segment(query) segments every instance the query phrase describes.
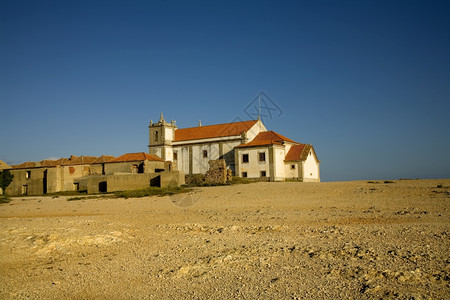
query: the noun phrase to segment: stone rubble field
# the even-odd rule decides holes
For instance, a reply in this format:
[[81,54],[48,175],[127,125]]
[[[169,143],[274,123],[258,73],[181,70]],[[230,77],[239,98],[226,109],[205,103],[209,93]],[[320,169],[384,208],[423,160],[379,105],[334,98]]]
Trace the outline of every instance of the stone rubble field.
[[349,299],[449,299],[450,291],[450,179],[437,180],[417,180],[333,182],[316,183],[280,182],[197,188],[191,193],[172,196],[120,199],[99,198],[67,201],[68,197],[20,197],[0,206],[0,299],[299,299],[303,298],[320,299],[342,298]]

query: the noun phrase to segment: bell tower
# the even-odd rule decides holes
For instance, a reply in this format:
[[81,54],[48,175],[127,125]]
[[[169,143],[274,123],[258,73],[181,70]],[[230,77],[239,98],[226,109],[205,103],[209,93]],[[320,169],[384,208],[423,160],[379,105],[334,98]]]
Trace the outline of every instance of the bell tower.
[[149,132],[149,154],[155,155],[166,161],[173,161],[173,154],[172,143],[175,137],[175,131],[177,128],[173,120],[169,123],[164,120],[163,114],[161,111],[160,119],[157,123],[153,123],[150,119]]

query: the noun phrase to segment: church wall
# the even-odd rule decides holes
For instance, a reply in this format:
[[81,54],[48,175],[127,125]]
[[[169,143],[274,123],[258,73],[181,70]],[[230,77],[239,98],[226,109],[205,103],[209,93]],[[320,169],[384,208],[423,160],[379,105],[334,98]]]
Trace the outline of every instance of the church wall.
[[[248,148],[236,148],[237,153],[237,157],[239,166],[238,165],[239,174],[235,175],[238,176],[243,177],[243,173],[246,172],[248,178],[261,178],[261,171],[266,171],[266,177],[269,178],[271,174],[270,175],[269,160],[269,147],[250,147]],[[259,153],[265,153],[265,161],[259,161]],[[248,163],[243,163],[243,155],[248,153]]]
[[267,131],[267,130],[263,123],[260,120],[257,122],[248,130],[247,135],[247,142],[251,141],[252,140],[261,132]]
[[[285,162],[285,171],[286,179],[298,179],[298,162],[290,161],[292,162]],[[291,167],[294,166],[294,168]]]
[[310,151],[303,165],[303,181],[307,182],[308,181],[320,181],[319,166],[319,164],[315,157],[315,155]]
[[[192,148],[192,173],[196,174],[200,173],[205,174],[208,169],[208,160],[215,160],[220,158],[224,158],[228,167],[234,171],[234,147],[241,144],[241,140],[227,141],[227,140],[223,142],[203,143],[194,144],[183,146],[179,146],[173,147],[173,151],[177,153],[177,168],[187,174],[189,174],[189,165],[190,163],[189,148]],[[203,157],[203,151],[207,151],[207,158]]]
[[223,142],[222,145],[222,157],[218,157],[225,159],[226,165],[232,170],[233,176],[235,173],[235,152],[234,148],[242,143],[241,142],[240,140],[238,141],[231,141]]
[[176,147],[175,149],[174,147],[174,152],[177,152],[177,169],[184,172],[185,174],[189,174],[189,147]]
[[163,129],[165,130],[165,140],[168,141],[173,141],[174,137],[174,132],[172,128],[167,128]]
[[284,181],[285,179],[285,163],[284,165],[285,153],[284,146],[280,146],[274,145],[274,157],[275,171],[274,169],[275,177],[275,181]]
[[162,158],[162,151],[161,147],[151,147],[149,150],[149,154],[155,155],[161,158]]
[[173,151],[172,147],[164,147],[164,149],[163,150],[165,155],[164,156],[164,160],[169,161],[173,161]]

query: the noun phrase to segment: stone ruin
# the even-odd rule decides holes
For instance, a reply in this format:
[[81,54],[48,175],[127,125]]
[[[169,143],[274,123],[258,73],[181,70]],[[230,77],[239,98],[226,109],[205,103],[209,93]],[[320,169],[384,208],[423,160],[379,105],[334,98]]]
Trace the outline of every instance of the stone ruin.
[[215,160],[211,160],[208,162],[209,166],[209,170],[206,173],[205,182],[208,183],[213,183],[224,184],[231,181],[232,179],[232,171],[226,167],[226,163],[224,159],[219,159]]
[[204,174],[188,174],[185,176],[186,180],[186,184],[189,185],[200,186],[204,184],[225,184],[232,181],[232,170],[226,167],[226,163],[224,159],[219,159],[217,160],[211,160],[208,162],[209,166],[209,170]]

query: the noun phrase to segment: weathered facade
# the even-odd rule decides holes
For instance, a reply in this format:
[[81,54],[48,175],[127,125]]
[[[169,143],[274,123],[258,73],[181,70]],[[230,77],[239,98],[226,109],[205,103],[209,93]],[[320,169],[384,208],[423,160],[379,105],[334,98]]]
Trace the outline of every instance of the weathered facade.
[[312,145],[302,144],[289,139],[272,131],[268,131],[261,120],[255,120],[205,126],[178,129],[174,121],[166,122],[161,114],[160,120],[156,123],[150,122],[149,131],[149,153],[161,157],[165,160],[173,162],[175,168],[182,171],[186,174],[205,174],[208,170],[208,162],[212,160],[224,159],[227,167],[236,176],[252,178],[258,178],[262,180],[281,181],[288,179],[316,182],[320,181],[319,161]]
[[7,189],[9,195],[37,195],[67,191],[86,191],[90,193],[107,192],[148,187],[152,185],[161,187],[179,185],[184,184],[184,174],[173,170],[170,162],[166,162],[157,157],[142,152],[140,153],[129,153],[116,158],[112,156],[90,157],[83,156],[79,157],[73,156],[56,160],[46,160],[39,162],[27,162],[20,165],[13,166],[10,170],[14,176],[14,180]]
[[[1,160],[0,161],[0,172],[5,169],[11,169],[11,167],[7,164]],[[4,194],[3,193],[3,191],[1,187],[0,188],[0,195]]]

